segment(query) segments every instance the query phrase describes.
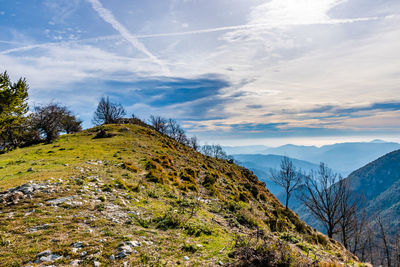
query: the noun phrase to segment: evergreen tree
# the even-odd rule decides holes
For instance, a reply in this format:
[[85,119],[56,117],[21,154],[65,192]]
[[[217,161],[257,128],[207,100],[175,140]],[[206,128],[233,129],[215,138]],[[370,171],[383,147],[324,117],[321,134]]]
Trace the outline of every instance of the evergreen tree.
[[23,135],[23,125],[26,119],[26,114],[29,109],[27,102],[28,96],[28,86],[25,79],[21,78],[15,83],[11,82],[8,74],[5,72],[0,75],[0,146],[0,150],[9,150],[19,145],[22,139],[20,135]]

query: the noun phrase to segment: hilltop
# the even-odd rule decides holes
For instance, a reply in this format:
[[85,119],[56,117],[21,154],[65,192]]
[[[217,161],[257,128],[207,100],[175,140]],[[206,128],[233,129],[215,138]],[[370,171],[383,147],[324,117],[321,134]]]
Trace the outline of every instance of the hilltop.
[[224,160],[205,156],[144,125],[125,124],[102,126],[103,138],[99,138],[100,126],[76,134],[64,135],[52,144],[41,144],[15,150],[0,156],[0,224],[0,263],[6,266],[37,265],[47,265],[53,262],[57,265],[91,265],[172,266],[176,265],[195,266],[214,266],[218,265],[235,266],[307,266],[313,263],[325,265],[357,264],[357,258],[344,249],[342,245],[313,229],[300,220],[296,214],[284,208],[251,171]]

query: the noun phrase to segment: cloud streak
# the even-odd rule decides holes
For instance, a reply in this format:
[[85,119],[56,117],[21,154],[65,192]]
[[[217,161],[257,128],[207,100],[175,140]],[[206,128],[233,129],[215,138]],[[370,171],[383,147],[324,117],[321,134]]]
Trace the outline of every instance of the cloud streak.
[[325,25],[346,24],[360,22],[371,21],[389,18],[394,16],[387,16],[385,17],[369,17],[365,18],[343,19],[337,19],[323,20],[308,22],[277,22],[252,24],[238,25],[234,26],[218,27],[205,29],[190,31],[163,33],[153,34],[135,35],[134,34],[135,38],[146,38],[165,37],[169,37],[189,35],[211,33],[216,32],[236,30],[251,29],[269,29],[288,26],[296,26],[319,25]]
[[119,22],[114,16],[111,11],[103,7],[103,6],[99,0],[88,0],[92,7],[98,14],[102,19],[111,25],[114,29],[120,33],[123,38],[124,38],[136,48],[151,59],[156,63],[165,68],[164,64],[154,55],[146,48],[144,44],[139,41],[135,36],[130,33],[128,29]]

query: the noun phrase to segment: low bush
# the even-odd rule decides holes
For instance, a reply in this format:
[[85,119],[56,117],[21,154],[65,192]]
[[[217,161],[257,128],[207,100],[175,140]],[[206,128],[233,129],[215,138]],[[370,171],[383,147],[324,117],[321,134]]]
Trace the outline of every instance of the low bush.
[[176,229],[182,227],[183,221],[182,217],[178,212],[171,209],[170,209],[161,216],[156,218],[153,220],[156,224],[158,229],[165,230],[172,229]]
[[202,235],[212,235],[213,231],[207,225],[198,223],[189,223],[183,228],[185,228],[185,232],[190,236],[193,236],[198,237]]

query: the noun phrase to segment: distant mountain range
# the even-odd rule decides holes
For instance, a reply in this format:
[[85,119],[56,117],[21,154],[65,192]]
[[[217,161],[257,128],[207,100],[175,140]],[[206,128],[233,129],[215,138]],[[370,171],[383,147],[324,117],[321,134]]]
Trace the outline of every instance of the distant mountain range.
[[394,150],[400,149],[400,143],[388,142],[380,140],[375,140],[371,142],[363,142],[341,143],[319,147],[313,146],[300,146],[290,144],[274,148],[270,148],[263,146],[226,147],[222,147],[227,153],[235,156],[235,154],[250,154],[277,155],[286,156],[318,165],[321,162],[327,163],[329,167],[345,176],[349,175],[353,171],[358,169],[372,161]]
[[261,145],[253,145],[251,146],[222,146],[223,150],[228,154],[230,155],[239,154],[264,154],[266,153],[262,153],[266,150],[270,148],[269,147]]
[[[287,145],[276,148],[268,148],[261,150],[253,146],[258,153],[256,154],[234,154],[232,155],[240,164],[253,171],[261,180],[265,182],[268,189],[282,202],[285,198],[284,190],[269,180],[270,174],[270,169],[279,169],[281,161],[284,155],[290,156],[295,166],[307,172],[313,169],[317,169],[320,161],[325,163],[336,172],[340,173],[348,179],[352,187],[353,195],[364,195],[366,211],[370,218],[380,214],[387,224],[392,234],[398,230],[400,225],[400,144],[375,140],[375,141],[364,143],[346,143],[324,146],[319,148],[314,146],[305,146]],[[322,230],[313,217],[306,211],[297,198],[294,195],[289,203],[289,207],[300,215],[301,218],[311,225]],[[259,153],[274,153],[279,155],[263,154]],[[230,151],[235,151],[232,147]]]
[[[258,177],[261,181],[265,182],[268,189],[276,196],[280,194],[282,190],[282,188],[278,186],[269,179],[271,171],[271,169],[278,170],[280,167],[281,162],[284,156],[276,155],[249,154],[248,154],[237,154],[233,155],[234,159],[241,165],[253,171]],[[295,167],[302,170],[306,172],[317,169],[318,165],[306,161],[295,159],[291,159]]]
[[365,195],[367,213],[371,217],[379,213],[389,226],[391,231],[394,232],[399,229],[400,223],[400,150],[396,150],[383,156],[350,174],[346,179],[350,182],[351,188],[353,192]]

